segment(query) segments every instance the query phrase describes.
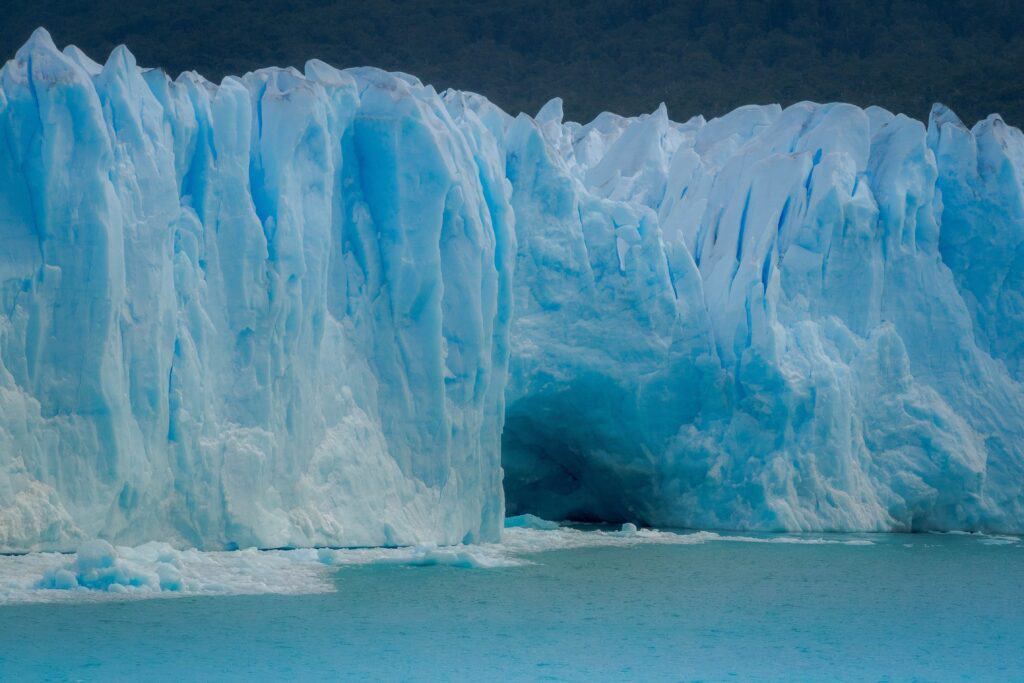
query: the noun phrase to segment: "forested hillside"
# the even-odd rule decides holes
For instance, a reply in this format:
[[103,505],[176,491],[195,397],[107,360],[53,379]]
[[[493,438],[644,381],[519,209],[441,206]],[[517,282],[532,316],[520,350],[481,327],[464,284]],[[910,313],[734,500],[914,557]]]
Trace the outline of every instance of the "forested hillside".
[[716,115],[746,103],[844,100],[862,105],[877,104],[921,118],[934,100],[947,103],[969,122],[996,111],[1018,126],[1024,121],[1024,3],[1019,0],[698,0],[675,2],[664,0],[477,0],[473,2],[382,0],[327,2],[320,0],[129,2],[99,2],[88,0],[16,0],[6,6],[0,28],[0,50],[9,58],[37,25],[45,25],[59,44],[74,43],[101,61],[118,42],[128,44],[142,65],[163,67],[173,74],[193,68],[213,80],[268,65],[300,65],[313,56],[339,67],[369,65],[412,73],[440,88],[453,87],[481,92],[508,110],[535,112],[550,96],[563,96],[568,117],[584,121],[604,109],[630,115],[651,110],[664,100],[673,118],[681,121],[694,114]]

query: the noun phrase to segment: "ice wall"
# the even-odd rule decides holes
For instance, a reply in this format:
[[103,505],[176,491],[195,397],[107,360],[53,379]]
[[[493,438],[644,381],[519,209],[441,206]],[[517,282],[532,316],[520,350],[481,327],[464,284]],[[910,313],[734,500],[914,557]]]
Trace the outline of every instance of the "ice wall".
[[40,29],[0,74],[0,550],[66,549],[96,535],[124,545],[153,540],[204,547],[449,543],[495,539],[505,510],[501,470],[510,513],[707,528],[814,530],[1024,529],[1024,136],[994,115],[970,129],[939,105],[926,125],[882,110],[842,104],[744,107],[715,120],[672,121],[664,108],[634,119],[604,113],[589,124],[564,123],[558,99],[531,116],[512,117],[477,94],[435,91],[407,75],[308,63],[303,71],[271,68],[213,85],[199,76],[140,69],[123,47],[100,66],[72,46],[60,52]]
[[66,548],[96,534],[126,544],[156,539],[203,547],[449,543],[498,537],[503,512],[499,444],[502,425],[514,237],[503,163],[481,125],[454,122],[434,90],[407,76],[366,69],[339,71],[313,60],[304,71],[268,69],[213,85],[192,72],[171,80],[160,70],[142,70],[122,46],[101,67],[72,46],[61,53],[41,28],[0,74],[0,549]]
[[504,459],[509,510],[545,516],[644,521],[655,525],[800,530],[1024,529],[1024,392],[1021,385],[1024,300],[1024,136],[994,115],[970,130],[938,104],[927,126],[904,116],[844,104],[744,107],[716,120],[672,123],[664,110],[630,120],[604,114],[589,125],[562,123],[558,102],[506,126],[507,163],[519,240]]

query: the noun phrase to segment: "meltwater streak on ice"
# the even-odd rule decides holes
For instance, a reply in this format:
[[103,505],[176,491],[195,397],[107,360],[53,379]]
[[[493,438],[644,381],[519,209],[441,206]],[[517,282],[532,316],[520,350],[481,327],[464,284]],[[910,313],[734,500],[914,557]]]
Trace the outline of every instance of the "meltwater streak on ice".
[[73,47],[60,52],[40,29],[0,75],[0,550],[72,549],[93,536],[128,545],[157,540],[179,547],[448,544],[497,540],[503,512],[502,468],[509,510],[561,518],[632,520],[655,526],[772,531],[1024,530],[1024,297],[1024,136],[994,115],[970,129],[939,105],[926,125],[901,115],[843,104],[744,107],[718,119],[672,122],[664,108],[636,119],[603,114],[589,124],[564,123],[558,99],[533,117],[508,115],[477,94],[435,91],[410,76],[308,62],[304,70],[266,69],[214,85],[191,72],[172,80],[159,70],[141,70],[122,46],[101,66]]
[[394,564],[415,567],[440,565],[468,569],[489,569],[544,562],[536,553],[601,547],[620,548],[647,545],[690,545],[716,542],[769,543],[864,546],[873,544],[869,539],[780,536],[753,537],[702,531],[679,532],[639,529],[627,524],[621,531],[587,530],[560,526],[550,521],[523,527],[514,519],[508,521],[500,543],[447,546],[429,545],[395,548],[212,551],[176,550],[166,543],[150,543],[137,547],[115,547],[103,541],[87,541],[76,554],[38,553],[0,557],[0,604],[137,599],[199,595],[288,594],[328,592],[335,589],[327,568],[374,564]]

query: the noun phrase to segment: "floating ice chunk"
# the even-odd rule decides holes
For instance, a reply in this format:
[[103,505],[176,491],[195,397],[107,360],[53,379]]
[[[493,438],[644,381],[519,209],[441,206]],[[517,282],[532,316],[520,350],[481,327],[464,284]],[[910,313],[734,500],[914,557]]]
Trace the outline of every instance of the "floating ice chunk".
[[636,525],[629,522],[627,522],[622,524],[620,532],[625,535],[632,535],[637,533],[638,529]]
[[466,546],[451,548],[425,547],[416,548],[409,559],[398,559],[396,563],[414,566],[449,566],[459,568],[490,568],[516,566],[525,562],[514,557],[499,547],[492,545]]
[[527,513],[520,515],[506,518],[504,524],[505,529],[516,528],[526,528],[544,530],[550,530],[557,529],[561,526],[556,522],[547,520],[532,514]]
[[987,545],[1012,545],[1020,542],[1020,538],[1009,536],[992,536],[981,540],[981,543]]
[[179,591],[185,587],[180,573],[178,552],[163,544],[150,544],[139,549],[123,548],[119,550],[104,540],[96,539],[84,543],[80,546],[72,562],[67,565],[50,569],[45,572],[36,587],[44,589],[106,591],[115,593],[137,591]]
[[449,566],[459,568],[489,568],[519,566],[528,562],[511,554],[502,544],[490,544],[468,545],[461,544],[454,546],[423,545],[414,547],[392,548],[349,549],[322,549],[317,552],[317,560],[324,565],[338,567],[371,564],[392,564],[416,567],[441,566]]
[[933,531],[928,533],[938,535],[961,536],[966,536],[978,539],[981,544],[988,545],[1012,545],[1021,543],[1022,537],[1016,535],[1000,534],[988,534],[980,532],[970,532],[959,530],[954,530],[950,531]]

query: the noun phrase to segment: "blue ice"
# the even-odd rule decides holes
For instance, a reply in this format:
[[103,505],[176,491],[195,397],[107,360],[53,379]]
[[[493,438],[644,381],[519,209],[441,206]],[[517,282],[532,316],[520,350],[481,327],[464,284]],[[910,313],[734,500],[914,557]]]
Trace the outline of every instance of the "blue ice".
[[40,28],[0,73],[0,550],[69,550],[96,536],[124,546],[153,541],[204,548],[454,544],[496,541],[507,514],[673,527],[805,531],[1024,530],[1024,135],[994,115],[970,128],[939,104],[925,123],[875,107],[809,103],[743,107],[720,118],[674,122],[664,107],[638,118],[604,113],[586,125],[563,121],[561,101],[552,101],[536,116],[511,116],[477,94],[436,90],[411,76],[308,62],[304,69],[266,69],[213,84],[191,71],[176,77],[141,67],[123,46],[100,65],[72,46],[60,51]]

